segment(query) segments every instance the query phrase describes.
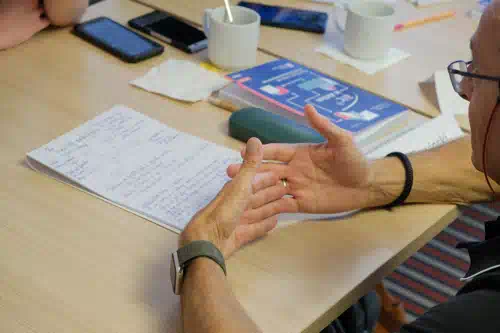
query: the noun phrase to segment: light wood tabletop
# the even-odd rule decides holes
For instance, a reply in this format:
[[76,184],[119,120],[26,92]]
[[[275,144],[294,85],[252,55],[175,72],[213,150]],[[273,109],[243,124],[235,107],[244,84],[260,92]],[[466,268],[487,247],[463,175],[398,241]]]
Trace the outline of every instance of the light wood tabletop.
[[[0,147],[2,154],[0,166],[0,296],[0,332],[71,332],[75,333],[114,332],[181,332],[179,300],[172,292],[169,277],[170,253],[176,249],[178,235],[132,214],[31,170],[24,164],[25,154],[118,104],[123,104],[178,129],[237,150],[243,145],[227,135],[228,112],[203,102],[192,105],[178,102],[130,86],[128,82],[169,58],[204,60],[206,53],[190,56],[167,46],[163,55],[138,64],[126,64],[72,35],[69,28],[42,32],[21,46],[0,53]],[[379,210],[365,211],[345,220],[286,224],[240,251],[228,261],[228,277],[238,298],[250,315],[265,332],[318,332],[344,310],[452,221],[458,212],[452,205],[410,205],[389,211]],[[122,23],[151,9],[129,1],[107,0],[89,8],[84,20],[104,14]],[[271,56],[259,54],[259,62],[270,61]]]
[[[323,11],[329,14],[329,29],[325,35],[272,27],[262,26],[259,47],[263,51],[276,56],[287,58],[400,103],[410,108],[431,116],[438,116],[439,108],[433,84],[428,82],[436,70],[445,70],[448,64],[455,60],[470,60],[469,41],[477,25],[477,20],[471,19],[466,13],[477,3],[473,0],[460,0],[424,8],[418,8],[406,1],[399,0],[394,2],[397,23],[402,23],[410,20],[422,18],[449,10],[456,10],[456,17],[416,27],[393,34],[393,46],[410,53],[410,57],[392,66],[373,75],[369,75],[314,51],[317,47],[340,36],[336,19],[345,16],[345,11],[328,4],[315,3],[309,0],[258,0],[253,2]],[[204,9],[218,7],[224,4],[219,0],[207,0],[203,1],[189,0],[173,0],[169,1],[157,0],[134,0],[180,17],[201,27]],[[461,115],[456,118],[464,129],[469,129],[468,117]],[[238,0],[233,0],[232,4],[237,4]]]

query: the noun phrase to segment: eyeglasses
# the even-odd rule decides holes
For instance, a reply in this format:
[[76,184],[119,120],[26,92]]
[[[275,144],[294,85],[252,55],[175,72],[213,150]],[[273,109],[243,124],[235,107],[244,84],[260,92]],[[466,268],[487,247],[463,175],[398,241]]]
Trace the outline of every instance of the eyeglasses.
[[[465,77],[485,80],[497,82],[499,83],[499,89],[500,87],[500,77],[488,76],[489,75],[475,74],[473,66],[472,61],[467,62],[460,60],[450,63],[447,68],[453,88],[454,88],[455,92],[468,101],[467,97],[461,86],[462,81]],[[498,99],[500,102],[500,93]]]

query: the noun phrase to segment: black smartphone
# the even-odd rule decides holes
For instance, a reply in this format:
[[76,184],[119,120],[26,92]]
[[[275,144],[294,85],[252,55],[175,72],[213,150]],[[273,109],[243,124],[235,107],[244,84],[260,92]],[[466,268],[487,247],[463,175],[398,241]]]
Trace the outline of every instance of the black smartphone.
[[105,50],[127,62],[134,63],[147,59],[160,54],[164,51],[164,47],[161,45],[144,37],[109,18],[105,17],[101,17],[79,24],[74,27],[73,33],[96,46]]
[[155,11],[133,19],[128,22],[131,27],[150,35],[188,53],[193,53],[206,48],[208,44],[208,42],[204,32],[164,12],[158,11]]
[[271,6],[257,3],[253,3],[242,1],[237,5],[255,10],[261,16],[261,24],[271,26],[305,31],[319,33],[324,33],[326,29],[328,18],[328,14],[324,12],[306,10],[277,6]]

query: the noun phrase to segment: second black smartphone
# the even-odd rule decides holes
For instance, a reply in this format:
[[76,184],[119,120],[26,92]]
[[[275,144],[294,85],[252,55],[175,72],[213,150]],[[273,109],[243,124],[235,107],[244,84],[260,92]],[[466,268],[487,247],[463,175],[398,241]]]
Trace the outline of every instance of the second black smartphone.
[[155,11],[133,19],[128,22],[130,26],[136,29],[152,36],[186,52],[193,53],[206,48],[208,44],[205,34],[200,30],[164,12],[159,11]]
[[242,1],[237,5],[244,7],[249,8],[257,12],[261,17],[261,24],[266,25],[283,28],[299,30],[318,33],[324,33],[327,27],[328,13],[315,11],[298,9],[278,6],[271,6],[258,3],[253,3]]

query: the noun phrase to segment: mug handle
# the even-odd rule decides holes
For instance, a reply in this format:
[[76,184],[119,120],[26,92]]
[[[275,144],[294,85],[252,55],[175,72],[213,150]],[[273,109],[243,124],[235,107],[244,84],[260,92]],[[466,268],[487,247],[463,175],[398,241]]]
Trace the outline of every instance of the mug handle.
[[[345,33],[345,29],[346,17],[348,10],[349,12],[349,7],[347,3],[342,3],[341,5],[337,6],[336,6],[334,14],[335,18],[335,24],[337,28],[341,33]],[[339,17],[339,13],[340,15],[342,17]]]
[[204,15],[203,18],[203,29],[206,36],[208,39],[210,27],[210,19],[213,9],[205,9]]

